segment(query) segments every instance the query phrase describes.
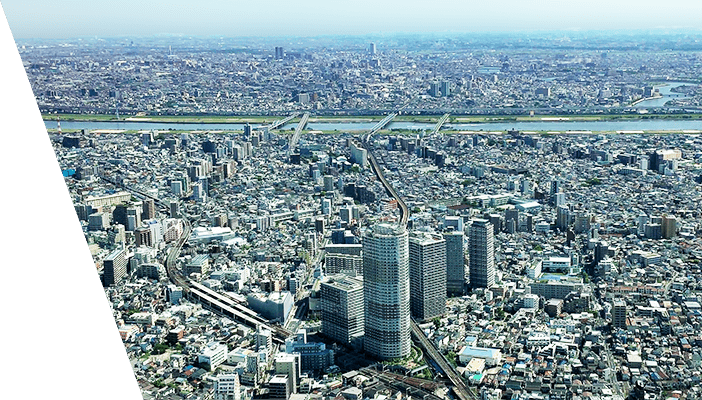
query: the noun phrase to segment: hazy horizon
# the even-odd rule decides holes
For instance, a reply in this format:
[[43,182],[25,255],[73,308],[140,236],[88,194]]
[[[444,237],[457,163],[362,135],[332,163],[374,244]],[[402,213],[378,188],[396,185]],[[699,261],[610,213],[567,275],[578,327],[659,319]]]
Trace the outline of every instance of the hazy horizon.
[[451,35],[490,33],[518,33],[644,31],[690,33],[702,31],[700,5],[694,1],[670,0],[662,7],[660,2],[649,0],[623,0],[615,2],[603,0],[573,1],[566,5],[556,0],[507,0],[485,4],[440,0],[429,3],[415,0],[378,2],[363,0],[350,4],[338,1],[300,0],[295,2],[261,1],[254,4],[205,0],[197,3],[181,0],[172,0],[167,5],[153,0],[124,0],[118,3],[60,0],[2,0],[2,6],[15,39],[55,39],[64,40],[91,37],[105,38],[171,36],[262,38],[293,37],[407,35],[420,34]]

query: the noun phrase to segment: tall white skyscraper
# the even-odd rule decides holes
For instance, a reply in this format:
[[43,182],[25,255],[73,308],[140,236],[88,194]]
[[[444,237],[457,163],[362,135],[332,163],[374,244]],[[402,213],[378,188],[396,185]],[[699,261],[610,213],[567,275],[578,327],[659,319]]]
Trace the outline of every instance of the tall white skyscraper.
[[410,307],[412,316],[418,320],[428,320],[444,314],[446,305],[446,247],[444,238],[439,235],[432,235],[424,233],[418,233],[411,236],[409,240],[410,296]]
[[392,359],[406,357],[411,351],[410,328],[410,296],[408,234],[404,227],[387,224],[377,224],[363,234],[363,262],[365,325],[364,347],[368,353],[380,359]]
[[494,235],[493,226],[488,220],[482,219],[474,219],[469,228],[469,275],[471,288],[491,288],[495,283],[494,246]]

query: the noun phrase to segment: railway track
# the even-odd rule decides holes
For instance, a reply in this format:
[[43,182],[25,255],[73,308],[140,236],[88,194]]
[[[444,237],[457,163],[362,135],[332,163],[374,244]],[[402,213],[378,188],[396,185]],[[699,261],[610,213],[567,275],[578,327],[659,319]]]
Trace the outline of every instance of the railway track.
[[[433,344],[424,334],[414,320],[411,320],[411,331],[412,335],[424,352],[425,356],[432,360],[449,379],[453,385],[453,390],[459,400],[477,400],[478,397],[474,390],[468,387],[460,375],[456,370],[436,348]],[[405,230],[407,227],[409,212],[407,205],[384,176],[383,172],[378,163],[370,144],[370,138],[373,132],[363,135],[361,142],[361,146],[366,149],[370,166],[388,194],[397,201],[400,212],[400,224]],[[397,114],[392,114],[381,122],[387,123]],[[441,119],[448,119],[447,115]]]
[[[237,300],[223,294],[214,291],[196,282],[192,282],[179,271],[176,265],[176,261],[192,230],[191,222],[187,219],[181,219],[185,225],[183,232],[166,257],[164,265],[170,281],[183,289],[184,296],[191,300],[196,301],[214,312],[244,324],[254,329],[259,327],[270,330],[273,334],[275,341],[282,343],[293,334],[282,327],[270,324],[256,313]],[[100,175],[101,178],[115,185],[123,188],[140,197],[153,199],[154,203],[167,210],[167,205],[157,198],[137,189],[129,187],[114,179]]]

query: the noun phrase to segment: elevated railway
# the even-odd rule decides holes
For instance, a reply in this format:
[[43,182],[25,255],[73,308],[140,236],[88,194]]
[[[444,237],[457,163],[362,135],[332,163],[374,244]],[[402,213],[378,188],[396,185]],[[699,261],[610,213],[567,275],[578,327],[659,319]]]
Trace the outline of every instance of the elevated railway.
[[[167,275],[170,281],[183,289],[184,297],[201,304],[212,311],[246,325],[254,329],[262,328],[272,331],[274,342],[283,343],[286,338],[293,336],[291,332],[279,326],[270,324],[255,312],[247,307],[241,302],[229,296],[214,291],[196,282],[191,281],[178,270],[176,262],[184,245],[187,241],[192,230],[192,225],[187,219],[183,219],[185,227],[182,234],[169,251],[164,263]],[[101,178],[113,184],[121,187],[140,197],[153,199],[155,204],[163,208],[168,209],[164,202],[155,197],[137,189],[129,187],[114,179],[100,175]]]
[[[411,333],[414,339],[422,349],[426,357],[431,360],[433,364],[437,365],[443,374],[447,376],[453,385],[453,389],[456,395],[459,400],[477,400],[478,396],[473,390],[468,387],[456,370],[436,348],[432,342],[426,337],[414,320],[411,320]],[[380,167],[374,154],[370,141],[372,134],[383,128],[381,127],[374,131],[375,127],[368,134],[364,135],[361,141],[361,145],[366,150],[370,166],[388,194],[397,201],[400,212],[400,226],[406,230],[408,220],[409,212],[407,205],[384,176],[383,171]],[[389,123],[398,113],[392,113],[375,126]],[[441,120],[447,119],[449,115],[444,115]]]

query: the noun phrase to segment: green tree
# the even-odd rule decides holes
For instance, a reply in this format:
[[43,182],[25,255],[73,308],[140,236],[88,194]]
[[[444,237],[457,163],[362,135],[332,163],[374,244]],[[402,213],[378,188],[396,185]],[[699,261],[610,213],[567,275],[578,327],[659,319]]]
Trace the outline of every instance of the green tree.
[[449,351],[446,356],[447,360],[455,367],[457,366],[456,357],[456,353],[452,351]]

